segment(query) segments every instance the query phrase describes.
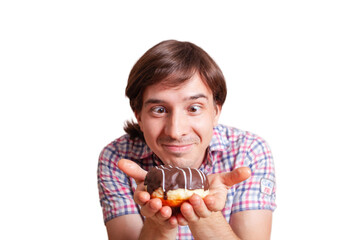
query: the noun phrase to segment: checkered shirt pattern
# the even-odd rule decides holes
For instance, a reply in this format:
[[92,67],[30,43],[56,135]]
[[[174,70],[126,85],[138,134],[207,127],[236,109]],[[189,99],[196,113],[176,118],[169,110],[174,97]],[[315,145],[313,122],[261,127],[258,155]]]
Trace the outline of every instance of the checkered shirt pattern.
[[[274,211],[276,207],[275,200],[275,194],[276,190],[274,166],[272,155],[270,149],[265,141],[254,134],[234,128],[222,125],[218,125],[214,129],[213,137],[209,147],[207,157],[203,162],[200,168],[206,175],[231,171],[236,168],[244,166],[248,166],[251,170],[252,174],[250,178],[245,181],[235,185],[228,190],[226,203],[222,213],[228,222],[232,214],[246,210],[251,210],[266,209]],[[120,159],[125,158],[134,161],[147,171],[154,166],[158,166],[163,164],[159,158],[152,152],[145,142],[139,139],[135,140],[131,140],[128,135],[124,135],[106,146],[100,154],[98,168],[98,183],[100,202],[103,211],[104,223],[116,217],[129,214],[140,214],[140,209],[133,199],[134,192],[136,188],[136,184],[135,180],[127,176],[117,167],[117,163]],[[190,229],[186,226],[179,226],[177,239],[193,239]]]

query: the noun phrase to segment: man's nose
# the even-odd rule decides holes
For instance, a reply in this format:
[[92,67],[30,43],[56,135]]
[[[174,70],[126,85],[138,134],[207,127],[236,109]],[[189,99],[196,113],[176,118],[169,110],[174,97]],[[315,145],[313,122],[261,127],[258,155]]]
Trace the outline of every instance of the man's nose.
[[186,115],[180,111],[173,111],[168,117],[165,128],[165,134],[173,139],[178,139],[187,134],[189,130],[189,120]]

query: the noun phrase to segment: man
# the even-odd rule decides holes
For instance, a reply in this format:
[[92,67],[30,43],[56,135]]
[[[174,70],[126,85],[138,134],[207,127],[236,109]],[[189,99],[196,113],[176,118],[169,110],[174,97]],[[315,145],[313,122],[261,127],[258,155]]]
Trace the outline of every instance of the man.
[[[124,129],[127,133],[104,148],[99,158],[98,179],[100,198],[109,239],[266,239],[270,239],[272,214],[275,208],[275,179],[272,155],[266,143],[259,137],[248,132],[218,124],[221,109],[226,97],[226,84],[221,70],[206,52],[192,43],[170,40],[159,43],[147,51],[136,63],[130,73],[126,93],[138,123],[127,122]],[[144,187],[144,181],[147,171],[153,167],[164,164],[182,167],[198,168],[208,175],[210,183],[210,194],[203,199],[195,194],[186,202],[182,204],[177,213],[167,206],[163,206],[159,199],[151,199]]]

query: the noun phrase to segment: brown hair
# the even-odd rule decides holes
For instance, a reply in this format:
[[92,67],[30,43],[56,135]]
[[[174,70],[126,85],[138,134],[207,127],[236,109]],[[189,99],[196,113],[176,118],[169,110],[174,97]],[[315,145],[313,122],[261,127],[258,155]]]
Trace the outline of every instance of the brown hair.
[[[182,42],[174,40],[168,40],[159,43],[147,51],[135,64],[130,72],[126,89],[126,95],[130,101],[130,105],[133,111],[139,113],[142,109],[144,89],[149,86],[161,82],[170,87],[180,85],[192,77],[197,72],[203,81],[212,91],[215,103],[222,106],[225,101],[227,92],[225,80],[223,75],[220,69],[213,59],[202,49],[194,44],[189,42]],[[138,137],[144,139],[142,133],[138,124],[131,121],[127,121],[123,129],[129,134],[132,139]]]

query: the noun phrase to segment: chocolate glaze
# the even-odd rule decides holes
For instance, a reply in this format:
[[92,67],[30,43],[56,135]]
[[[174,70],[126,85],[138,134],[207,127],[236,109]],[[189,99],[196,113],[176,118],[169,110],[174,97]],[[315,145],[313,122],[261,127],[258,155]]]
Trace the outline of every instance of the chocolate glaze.
[[160,187],[163,189],[164,195],[165,200],[167,191],[171,190],[175,190],[180,188],[189,190],[200,189],[209,190],[209,183],[207,178],[205,174],[198,169],[190,168],[184,168],[174,167],[170,165],[162,166],[157,166],[153,168],[147,173],[144,184],[147,185],[147,190],[151,195],[152,192]]

